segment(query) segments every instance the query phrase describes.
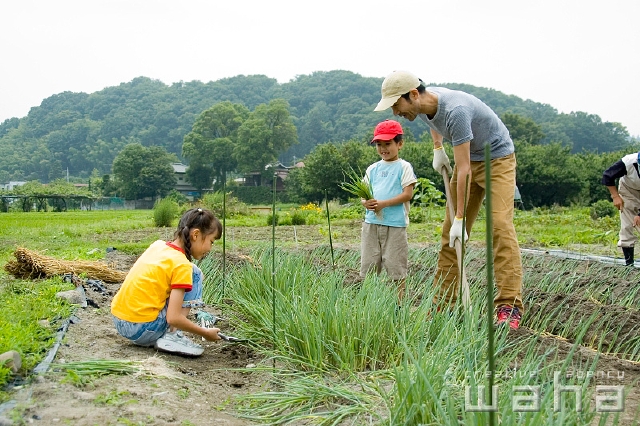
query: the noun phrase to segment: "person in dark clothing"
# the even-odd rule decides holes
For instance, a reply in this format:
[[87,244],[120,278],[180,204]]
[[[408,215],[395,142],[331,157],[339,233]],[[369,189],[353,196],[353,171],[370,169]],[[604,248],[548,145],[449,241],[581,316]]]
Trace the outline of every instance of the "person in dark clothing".
[[[603,172],[602,183],[607,187],[611,195],[614,206],[620,211],[620,226],[619,239],[617,245],[622,249],[626,266],[634,266],[634,246],[638,239],[633,227],[640,227],[640,172],[638,168],[640,153],[634,153],[625,156]],[[619,180],[617,189],[615,181]]]

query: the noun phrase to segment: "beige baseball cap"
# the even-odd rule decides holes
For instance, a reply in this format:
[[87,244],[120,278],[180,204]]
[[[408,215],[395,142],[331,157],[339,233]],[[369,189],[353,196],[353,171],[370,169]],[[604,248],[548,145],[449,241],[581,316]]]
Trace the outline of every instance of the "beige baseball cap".
[[375,111],[382,111],[389,108],[404,94],[420,86],[421,82],[415,75],[406,71],[394,71],[386,77],[382,84],[381,90],[382,98],[374,110]]

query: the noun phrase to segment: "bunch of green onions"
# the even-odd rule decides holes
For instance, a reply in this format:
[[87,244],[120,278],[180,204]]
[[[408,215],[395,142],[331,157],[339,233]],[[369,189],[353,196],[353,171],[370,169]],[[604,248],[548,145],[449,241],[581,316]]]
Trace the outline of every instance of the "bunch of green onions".
[[[349,170],[351,171],[345,172],[349,180],[348,182],[344,182],[339,186],[346,191],[362,199],[369,200],[374,198],[373,193],[373,189],[370,181],[366,181],[358,174],[352,169]],[[382,220],[383,215],[382,211],[378,211],[374,213],[378,219]]]
[[368,200],[373,199],[373,190],[370,182],[367,182],[362,178],[351,168],[349,171],[345,173],[349,181],[341,183],[340,187],[344,190],[362,199]]
[[100,376],[112,374],[119,374],[124,375],[138,373],[142,369],[139,362],[126,360],[117,360],[96,359],[92,360],[53,364],[52,366],[54,370],[60,370],[66,372],[73,372],[79,376]]

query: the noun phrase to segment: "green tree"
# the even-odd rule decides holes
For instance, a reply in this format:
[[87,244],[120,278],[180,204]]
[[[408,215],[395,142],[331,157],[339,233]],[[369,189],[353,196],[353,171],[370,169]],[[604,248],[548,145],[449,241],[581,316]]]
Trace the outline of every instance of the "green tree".
[[365,143],[355,140],[351,140],[343,143],[336,144],[339,153],[346,162],[352,167],[354,171],[360,171],[364,172],[368,166],[374,162],[380,160],[375,147],[371,145],[368,141]]
[[195,162],[190,164],[186,171],[186,180],[193,185],[201,195],[205,189],[210,189],[214,180],[214,170],[210,164],[204,164],[200,162]]
[[284,152],[293,145],[298,143],[297,138],[297,131],[290,116],[288,103],[282,99],[275,99],[268,104],[258,105],[238,130],[238,138],[232,155],[238,163],[238,170],[245,173],[259,170],[263,172],[263,178],[271,174],[267,166],[275,162],[280,154]]
[[117,192],[117,188],[115,184],[110,175],[107,174],[102,176],[101,182],[98,183],[101,194],[106,197],[114,196]]
[[331,117],[331,111],[325,102],[321,101],[313,107],[305,116],[300,118],[295,122],[298,132],[300,143],[290,148],[286,153],[292,157],[299,159],[308,153],[312,151],[315,146],[328,141],[330,136],[333,132],[332,123],[329,121]]
[[285,193],[285,197],[288,202],[302,204],[311,201],[312,199],[306,192],[304,181],[304,167],[297,167],[290,170],[284,181]]
[[[275,99],[283,99],[288,102],[291,121],[297,128],[298,142],[276,156],[285,164],[301,159],[321,143],[358,140],[364,143],[371,137],[375,125],[386,118],[392,118],[391,112],[374,112],[373,108],[379,99],[382,78],[364,77],[350,71],[338,70],[301,75],[283,84],[265,76],[238,76],[205,83],[195,81],[174,83],[169,86],[158,80],[142,77],[89,94],[65,92],[51,96],[32,108],[26,117],[6,120],[0,124],[0,175],[12,180],[39,180],[45,183],[60,177],[68,166],[71,177],[87,178],[94,168],[99,170],[101,175],[112,173],[111,166],[115,158],[128,143],[138,142],[145,146],[162,146],[169,152],[181,157],[186,135],[191,132],[198,117],[213,105],[225,102],[242,105],[248,112]],[[572,147],[573,153],[588,151],[602,153],[626,148],[628,133],[622,124],[604,122],[596,115],[584,113],[559,114],[552,106],[520,98],[491,89],[452,83],[443,86],[469,92],[479,97],[505,119],[515,139],[522,138],[521,132],[504,118],[507,113],[534,121],[546,136],[540,143],[558,142]],[[417,121],[402,123],[408,142],[410,134],[420,141],[429,133],[425,124]],[[228,170],[232,170],[236,155],[215,155],[229,164]],[[222,173],[214,172],[206,179],[220,184]],[[525,126],[529,142],[539,140],[538,136],[530,137],[532,128]],[[250,126],[248,130],[262,131],[259,126]],[[517,120],[517,124],[532,124],[527,121]],[[185,164],[196,165],[183,157]],[[210,163],[211,170],[221,170]],[[254,144],[250,149],[264,145]]]
[[349,198],[348,194],[338,186],[345,181],[345,171],[349,170],[350,166],[346,159],[342,156],[336,144],[331,143],[327,143],[318,146],[309,154],[305,157],[303,161],[305,165],[302,171],[302,185],[303,191],[309,200],[319,202],[325,198],[325,189],[329,199],[338,199],[345,200]]
[[23,211],[30,211],[34,203],[38,211],[47,211],[49,207],[53,207],[55,211],[62,211],[67,209],[67,201],[73,197],[81,197],[92,198],[92,195],[87,188],[76,188],[73,184],[68,182],[64,179],[57,179],[45,185],[37,181],[30,181],[23,185],[16,187],[12,192],[17,195],[26,196],[20,201]]
[[375,149],[369,144],[354,140],[341,143],[326,143],[318,146],[303,159],[305,166],[293,173],[292,182],[304,195],[307,201],[322,201],[325,196],[325,188],[330,199],[348,200],[351,195],[339,186],[348,179],[347,175],[352,170],[363,176],[368,166],[379,159]]
[[581,205],[590,205],[600,200],[605,200],[610,201],[610,194],[607,188],[602,183],[602,176],[604,171],[627,154],[638,151],[633,148],[629,150],[604,153],[598,154],[591,152],[584,152],[572,155],[572,168],[579,177],[580,181],[584,184],[580,202]]
[[571,142],[572,150],[575,153],[583,151],[602,152],[609,152],[624,149],[629,146],[629,135],[625,127],[618,123],[607,122],[603,122],[598,115],[578,111],[567,114],[560,114],[555,121],[558,125],[558,129],[562,131]]
[[544,145],[530,145],[521,142],[516,144],[516,151],[518,156],[517,181],[524,204],[528,206],[550,206],[555,204],[565,206],[575,203],[579,203],[582,196],[585,183],[581,178],[572,160],[571,149],[558,142]]
[[[433,147],[433,143],[413,142],[405,142],[403,147],[399,153],[399,157],[411,163],[416,176],[422,178],[427,178],[434,182],[442,182],[441,175],[434,170],[432,166]],[[449,144],[445,144],[445,149],[449,150],[452,149]],[[451,159],[453,158],[452,153],[449,154]]]
[[164,197],[176,184],[172,163],[178,159],[163,148],[155,146],[151,147],[145,147],[140,144],[128,144],[115,159],[113,165],[113,170],[115,177],[115,183],[121,196],[127,199],[138,199],[148,197]]
[[233,155],[234,148],[237,140],[238,129],[249,116],[249,111],[245,106],[228,102],[221,102],[202,112],[195,121],[191,131],[184,138],[182,149],[182,154],[188,162],[187,177],[192,184],[200,191],[210,188],[214,180],[216,184],[214,188],[221,186],[223,177],[227,172],[234,171],[238,164]]
[[533,120],[518,114],[506,113],[501,116],[501,119],[508,129],[512,139],[522,141],[532,145],[539,144],[545,137],[542,127]]
[[[87,177],[92,169],[93,164],[89,157],[91,152],[97,141],[100,130],[100,123],[82,118],[78,118],[71,122],[62,126],[59,130],[55,130],[49,133],[46,137],[47,145],[54,159],[58,161],[61,165],[63,170],[68,170],[75,175],[83,175]],[[103,157],[103,160],[112,161],[113,157]]]

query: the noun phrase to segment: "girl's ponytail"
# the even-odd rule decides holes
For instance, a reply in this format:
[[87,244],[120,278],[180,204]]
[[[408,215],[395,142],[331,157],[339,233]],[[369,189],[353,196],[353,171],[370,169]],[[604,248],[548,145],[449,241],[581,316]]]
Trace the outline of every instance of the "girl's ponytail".
[[192,262],[191,249],[191,242],[190,233],[192,229],[199,229],[204,235],[208,235],[212,233],[216,233],[216,239],[219,239],[222,235],[222,226],[218,219],[214,216],[212,212],[206,209],[199,208],[195,208],[187,211],[183,214],[179,222],[178,227],[174,234],[174,238],[182,241],[186,257]]

